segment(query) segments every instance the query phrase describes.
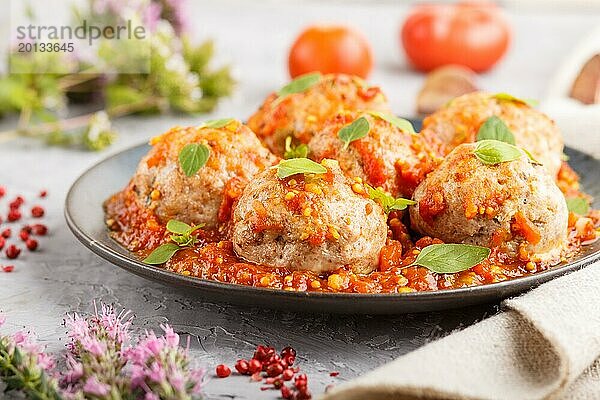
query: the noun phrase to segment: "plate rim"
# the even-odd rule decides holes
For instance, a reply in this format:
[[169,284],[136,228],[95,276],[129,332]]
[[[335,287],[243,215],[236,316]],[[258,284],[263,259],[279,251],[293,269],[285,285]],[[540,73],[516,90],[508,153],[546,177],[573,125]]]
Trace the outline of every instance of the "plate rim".
[[[147,142],[143,142],[125,148],[96,162],[84,170],[71,185],[65,198],[64,207],[64,215],[67,225],[75,237],[87,248],[105,260],[119,267],[142,277],[162,282],[175,282],[183,284],[187,287],[221,290],[234,290],[253,295],[260,295],[264,294],[281,296],[293,300],[310,298],[316,300],[334,301],[351,299],[376,301],[403,300],[441,300],[445,298],[460,299],[463,295],[474,296],[479,294],[484,295],[488,292],[496,292],[519,285],[530,288],[559,276],[585,267],[600,259],[600,249],[571,263],[551,267],[545,271],[526,276],[509,279],[504,281],[468,287],[451,289],[444,289],[403,293],[349,293],[294,291],[259,287],[218,281],[188,276],[169,271],[159,267],[145,264],[133,257],[133,253],[115,241],[114,242],[130,255],[129,257],[115,251],[100,241],[89,235],[75,222],[71,211],[73,198],[78,187],[85,179],[88,174],[105,163],[144,146],[148,146]],[[578,152],[599,162],[595,157],[570,147],[564,146],[570,150]]]

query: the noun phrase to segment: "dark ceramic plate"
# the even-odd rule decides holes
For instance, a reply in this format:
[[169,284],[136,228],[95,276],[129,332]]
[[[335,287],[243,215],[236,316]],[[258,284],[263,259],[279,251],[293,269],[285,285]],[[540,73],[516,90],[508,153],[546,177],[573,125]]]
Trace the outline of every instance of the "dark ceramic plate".
[[[541,273],[508,281],[480,286],[431,292],[419,292],[404,294],[342,294],[307,292],[293,292],[244,286],[188,277],[141,263],[135,256],[110,238],[104,223],[103,201],[126,185],[133,174],[140,159],[150,148],[146,145],[140,145],[117,154],[97,164],[84,173],[72,186],[66,198],[65,214],[68,225],[76,237],[90,250],[114,264],[137,275],[169,285],[185,288],[193,295],[227,303],[301,311],[342,313],[387,314],[429,311],[495,301],[520,293],[563,274],[589,265],[600,258],[600,241],[585,247],[578,257]],[[596,198],[600,198],[600,184],[597,173],[600,169],[600,161],[578,151],[566,149],[572,167],[581,174],[584,189]]]

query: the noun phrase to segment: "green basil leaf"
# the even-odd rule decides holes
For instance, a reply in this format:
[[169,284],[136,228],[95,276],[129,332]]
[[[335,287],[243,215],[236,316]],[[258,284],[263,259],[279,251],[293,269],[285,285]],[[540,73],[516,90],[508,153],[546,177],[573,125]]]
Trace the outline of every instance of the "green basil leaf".
[[338,138],[342,140],[345,144],[343,149],[347,149],[350,143],[361,138],[366,136],[370,130],[370,126],[368,120],[364,117],[360,117],[351,123],[341,128],[338,133]]
[[373,200],[380,204],[386,214],[388,214],[392,211],[398,211],[406,209],[408,206],[416,204],[416,202],[412,200],[401,198],[396,199],[392,196],[382,190],[374,188],[366,184],[368,191],[369,197]]
[[570,159],[570,158],[567,154],[563,153],[562,152],[561,159],[563,161],[569,161]]
[[301,158],[306,158],[308,154],[308,146],[305,144],[300,144],[297,146],[292,146],[292,136],[287,136],[285,143],[285,148],[284,159]]
[[523,155],[523,152],[517,147],[507,143],[496,140],[484,140],[477,142],[474,154],[477,158],[485,164],[493,165],[518,159]]
[[176,220],[172,219],[167,222],[167,223],[166,227],[168,231],[174,233],[182,235],[187,234],[192,228],[191,226],[183,222]]
[[524,104],[534,107],[538,104],[538,101],[534,99],[521,99],[507,93],[497,93],[493,95],[492,96],[492,97],[499,100],[508,101]]
[[477,134],[476,141],[487,140],[496,140],[514,145],[516,144],[515,138],[513,134],[502,120],[496,116],[492,116],[487,119],[480,127]]
[[185,233],[189,235],[191,234],[199,229],[203,228],[205,225],[205,223],[200,223],[202,224],[195,225],[190,228],[190,229]]
[[167,243],[158,247],[151,252],[143,261],[145,263],[154,265],[163,264],[169,260],[180,248],[177,244],[173,243]]
[[179,153],[179,162],[182,169],[186,176],[190,177],[194,175],[199,169],[205,165],[209,157],[210,153],[209,148],[203,144],[192,143],[185,146]]
[[206,121],[200,125],[200,128],[221,128],[226,126],[230,123],[236,119],[230,118],[226,118],[224,119],[219,119]]
[[529,151],[523,148],[520,149],[527,155],[530,160],[532,164],[537,165],[544,165],[538,161]]
[[566,198],[566,202],[567,204],[568,210],[576,214],[583,216],[587,215],[589,211],[589,204],[587,200],[583,198],[579,197],[575,197],[573,198]]
[[434,244],[423,248],[415,260],[411,265],[419,265],[437,273],[454,273],[466,270],[478,264],[487,258],[491,252],[490,248],[464,244]]
[[379,111],[367,111],[367,113],[373,116],[383,120],[387,122],[396,127],[404,132],[408,132],[412,134],[416,133],[413,126],[411,122],[405,119],[400,118],[388,113],[386,113]]
[[323,174],[327,172],[327,170],[324,166],[306,158],[292,158],[294,159],[283,160],[276,166],[278,179],[281,179],[297,174],[303,173],[304,174],[310,173],[315,174]]
[[300,93],[304,92],[310,88],[315,85],[320,81],[322,76],[320,72],[311,73],[305,74],[295,79],[284,86],[277,92],[277,97],[282,98],[291,94]]

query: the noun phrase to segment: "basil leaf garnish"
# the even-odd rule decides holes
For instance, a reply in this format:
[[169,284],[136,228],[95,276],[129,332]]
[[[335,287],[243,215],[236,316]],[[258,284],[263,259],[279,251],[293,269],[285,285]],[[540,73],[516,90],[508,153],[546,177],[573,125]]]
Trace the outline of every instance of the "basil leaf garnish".
[[416,202],[412,200],[401,198],[395,198],[389,194],[380,189],[376,189],[366,184],[368,191],[369,197],[373,200],[380,204],[386,214],[388,214],[392,211],[398,211],[406,209],[410,205],[416,204]]
[[487,140],[496,140],[514,145],[516,144],[515,138],[513,134],[502,120],[496,116],[491,116],[481,125],[479,129],[476,137],[476,141]]
[[347,149],[350,143],[361,138],[366,136],[370,129],[370,125],[368,121],[365,117],[360,117],[351,123],[342,127],[339,131],[337,136],[345,143],[343,149]]
[[230,118],[225,118],[223,119],[219,119],[206,121],[199,126],[201,128],[221,128],[226,126],[230,123],[234,121],[236,119]]
[[538,101],[534,99],[521,99],[507,93],[497,93],[493,95],[492,96],[492,97],[499,100],[508,101],[524,104],[534,107],[538,104]]
[[177,234],[183,235],[189,232],[192,228],[191,226],[183,222],[176,220],[169,220],[166,226],[167,230],[170,232]]
[[284,86],[277,92],[277,96],[281,98],[291,94],[297,93],[301,93],[307,90],[316,84],[321,80],[322,74],[318,72],[305,74],[295,79]]
[[278,179],[282,179],[296,174],[305,174],[309,173],[316,174],[323,174],[327,172],[327,170],[324,166],[306,158],[292,158],[294,159],[283,160],[276,166]]
[[205,165],[209,157],[210,152],[208,147],[204,144],[192,143],[194,144],[189,144],[183,147],[179,154],[179,162],[182,169],[186,176],[190,177],[194,175],[199,169]]
[[162,264],[169,260],[179,249],[192,246],[198,242],[198,238],[192,235],[193,232],[205,226],[202,224],[191,226],[183,222],[176,220],[168,220],[166,227],[168,231],[174,233],[170,236],[170,240],[174,243],[165,243],[157,248],[147,257],[143,261],[144,263],[151,264]]
[[572,198],[566,198],[567,207],[569,211],[579,215],[584,216],[588,214],[589,210],[589,204],[587,200],[583,198],[579,197]]
[[478,264],[487,258],[491,252],[490,248],[465,244],[434,244],[423,248],[415,260],[411,265],[419,265],[437,273],[454,273],[466,270]]
[[181,247],[174,243],[165,243],[152,251],[143,261],[144,263],[154,265],[163,264],[169,260]]
[[523,154],[521,150],[515,146],[507,143],[496,140],[489,140],[485,139],[477,142],[474,154],[477,158],[485,164],[492,165],[515,160],[520,158]]
[[535,165],[544,165],[538,161],[529,151],[523,148],[520,149],[528,156],[528,157],[531,163]]
[[292,146],[292,137],[288,136],[285,141],[285,148],[284,159],[301,158],[306,158],[308,154],[308,146],[305,144],[300,144],[296,146]]
[[379,111],[367,111],[367,113],[373,116],[383,120],[387,122],[396,127],[404,132],[408,132],[412,134],[416,134],[414,128],[411,122],[407,120],[388,113],[386,113]]

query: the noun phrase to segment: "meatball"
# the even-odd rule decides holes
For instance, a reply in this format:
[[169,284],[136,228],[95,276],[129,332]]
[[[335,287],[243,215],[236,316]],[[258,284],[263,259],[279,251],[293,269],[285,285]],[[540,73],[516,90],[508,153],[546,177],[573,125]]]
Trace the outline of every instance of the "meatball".
[[[420,135],[404,131],[385,120],[367,113],[347,112],[338,115],[323,126],[322,130],[315,135],[308,144],[311,158],[319,161],[325,158],[337,159],[342,170],[351,178],[360,178],[365,182],[374,187],[381,187],[386,191],[397,197],[401,196],[410,197],[416,187],[425,177],[440,161]],[[361,116],[367,119],[370,128],[367,136],[353,141],[345,149],[345,144],[338,136],[340,129],[353,122]]]
[[410,208],[411,226],[420,232],[450,243],[465,243],[499,248],[503,252],[520,259],[552,264],[558,261],[567,243],[568,212],[564,197],[552,178],[541,166],[534,164],[524,153],[518,160],[492,165],[484,164],[473,154],[477,144],[462,144],[455,148],[437,168],[415,190],[413,198],[418,204]]
[[[175,128],[160,136],[153,138],[150,143],[153,147],[141,161],[133,178],[132,185],[140,203],[152,209],[164,224],[172,218],[191,224],[205,224],[212,227],[229,219],[231,206],[233,202],[240,194],[247,181],[266,167],[276,162],[276,157],[265,148],[250,129],[235,119],[222,128],[197,127]],[[206,164],[190,177],[186,176],[179,162],[179,154],[183,147],[194,143],[200,143],[208,146],[209,154]]]
[[324,75],[318,83],[303,92],[291,94],[281,99],[274,93],[269,96],[257,112],[249,118],[248,125],[271,151],[278,155],[283,155],[285,146],[285,139],[291,135],[296,143],[308,143],[316,131],[320,130],[323,123],[343,110],[359,110],[363,109],[389,111],[389,106],[385,97],[378,87],[369,87],[361,78],[345,75]]
[[368,273],[377,268],[380,250],[386,242],[387,232],[387,218],[380,206],[364,194],[364,189],[355,193],[351,187],[352,183],[341,171],[337,162],[333,160],[322,160],[327,170],[326,174],[297,174],[284,179],[278,179],[276,169],[268,169],[253,179],[244,190],[234,210],[233,221],[233,243],[236,254],[250,262],[276,267],[284,267],[294,270],[308,270],[321,273],[334,270],[347,264],[356,273]]
[[562,163],[563,141],[560,131],[554,122],[547,116],[521,101],[513,100],[506,96],[479,92],[474,92],[454,99],[448,104],[436,112],[424,119],[422,133],[426,138],[434,137],[441,140],[443,144],[440,149],[443,154],[447,154],[460,144],[474,142],[480,127],[489,117],[496,116],[504,122],[515,136],[515,140],[517,145],[529,151],[535,158],[541,162],[552,177],[556,177]]

